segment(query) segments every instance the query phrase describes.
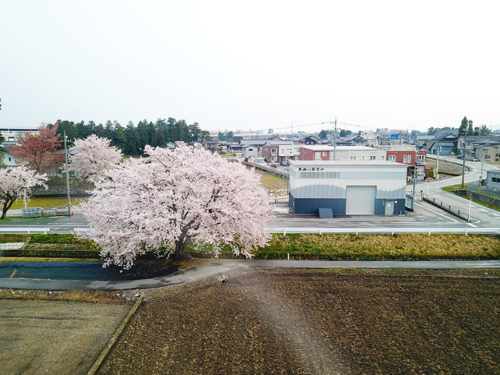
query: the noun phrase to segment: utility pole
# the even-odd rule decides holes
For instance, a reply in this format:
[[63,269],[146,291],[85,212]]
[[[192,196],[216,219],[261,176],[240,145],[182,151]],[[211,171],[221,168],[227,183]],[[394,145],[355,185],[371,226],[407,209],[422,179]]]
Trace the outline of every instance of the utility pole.
[[68,211],[68,216],[71,216],[71,208],[70,195],[69,174],[69,170],[68,166],[69,160],[67,146],[67,137],[65,131],[64,132],[64,138],[65,158],[65,162],[66,182],[67,199]]
[[414,166],[413,183],[413,198],[415,202],[416,187],[417,169],[417,163],[415,159]]
[[438,149],[437,159],[436,166],[436,170],[435,177],[437,181],[439,178],[439,158],[441,150],[441,146],[439,146]]
[[333,160],[336,160],[336,142],[337,126],[337,120],[335,117],[334,126],[334,155]]
[[[467,133],[468,129],[466,127],[464,134],[464,147],[462,153],[463,153],[463,157],[462,174],[462,178],[461,187],[464,188],[464,184],[465,166],[465,159],[467,144]],[[469,124],[472,124],[472,122],[473,121],[469,120]]]

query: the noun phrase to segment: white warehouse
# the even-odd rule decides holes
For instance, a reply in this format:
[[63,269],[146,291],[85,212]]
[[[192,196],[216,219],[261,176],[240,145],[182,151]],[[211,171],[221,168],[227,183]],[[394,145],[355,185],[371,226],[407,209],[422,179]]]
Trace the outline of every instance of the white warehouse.
[[387,161],[369,161],[365,162],[353,161],[301,161],[291,161],[289,171],[289,205],[295,214],[310,214],[317,215],[320,209],[325,209],[333,215],[399,215],[405,213],[406,184],[406,165]]

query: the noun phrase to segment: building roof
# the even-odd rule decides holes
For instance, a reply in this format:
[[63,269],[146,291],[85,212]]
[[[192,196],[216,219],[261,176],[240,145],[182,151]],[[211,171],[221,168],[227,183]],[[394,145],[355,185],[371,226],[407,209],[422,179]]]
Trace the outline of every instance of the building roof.
[[265,140],[259,139],[242,139],[240,142],[241,145],[252,145],[261,146],[271,141],[269,139]]
[[[336,150],[339,151],[383,151],[372,147],[362,146],[336,146]],[[334,150],[334,146],[330,145],[304,145],[300,147],[309,149],[315,151],[332,151]]]
[[295,144],[291,141],[270,141],[266,142],[266,145],[291,145]]
[[323,166],[333,166],[356,167],[388,167],[407,168],[406,164],[399,163],[388,161],[379,161],[375,160],[371,161],[349,161],[331,160],[325,161],[317,160],[319,161],[299,160],[293,161],[292,159],[289,164],[292,166],[304,167]]

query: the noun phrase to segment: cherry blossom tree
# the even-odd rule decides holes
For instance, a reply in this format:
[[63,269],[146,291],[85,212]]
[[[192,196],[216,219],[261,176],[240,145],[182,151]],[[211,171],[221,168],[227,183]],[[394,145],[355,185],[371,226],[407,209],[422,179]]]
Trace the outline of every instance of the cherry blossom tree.
[[74,171],[78,176],[83,177],[95,182],[102,178],[106,173],[109,170],[115,167],[120,161],[122,157],[121,151],[117,147],[110,146],[110,140],[106,138],[100,138],[95,135],[91,135],[85,139],[76,139],[72,152],[70,170]]
[[271,211],[266,192],[259,184],[259,177],[255,172],[238,163],[231,163],[201,148],[180,146],[173,150],[145,147],[147,158],[129,160],[107,173],[109,178],[98,181],[92,196],[79,207],[90,223],[90,231],[81,235],[93,240],[102,248],[101,256],[106,259],[106,265],[113,263],[127,269],[132,266],[137,256],[148,251],[155,251],[158,256],[163,254],[183,259],[188,244],[200,250],[207,250],[217,257],[222,247],[229,246],[235,254],[243,254],[250,258],[252,250],[267,243],[270,237],[264,226]]
[[10,146],[10,150],[15,159],[25,163],[28,167],[34,170],[38,173],[50,172],[55,171],[61,166],[65,156],[63,152],[57,151],[61,144],[60,135],[56,134],[58,126],[56,123],[53,127],[42,126],[38,128],[38,133],[27,132],[18,138],[18,145]]
[[27,168],[24,166],[16,166],[18,167],[4,168],[0,168],[0,203],[2,206],[2,215],[0,219],[5,219],[7,212],[15,201],[16,199],[25,197],[28,198],[32,188],[38,185],[48,188],[45,184],[47,178],[45,174],[38,174],[32,170]]

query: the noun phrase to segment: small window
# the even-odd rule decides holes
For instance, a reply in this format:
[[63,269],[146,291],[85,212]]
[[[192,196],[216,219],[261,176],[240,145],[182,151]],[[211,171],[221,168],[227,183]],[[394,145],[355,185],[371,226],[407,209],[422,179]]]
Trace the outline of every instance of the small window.
[[370,160],[375,160],[376,158],[376,156],[370,156]]
[[407,163],[407,157],[405,154],[403,157],[403,163]]
[[407,162],[410,163],[411,163],[411,155],[408,155],[408,157]]
[[389,155],[389,161],[395,162],[396,158],[396,156],[394,155]]

